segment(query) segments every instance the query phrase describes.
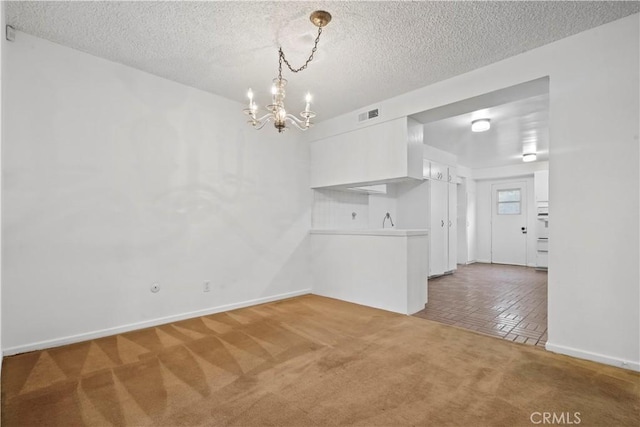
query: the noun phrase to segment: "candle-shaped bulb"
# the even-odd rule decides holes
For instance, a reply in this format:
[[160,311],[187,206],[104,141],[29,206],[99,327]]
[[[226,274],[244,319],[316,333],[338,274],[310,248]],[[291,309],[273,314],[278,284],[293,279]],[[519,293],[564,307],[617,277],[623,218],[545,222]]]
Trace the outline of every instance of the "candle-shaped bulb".
[[247,94],[250,101],[250,105],[252,103],[254,94],[253,93],[252,89],[249,89]]
[[306,103],[305,112],[309,112],[310,110],[311,94],[308,92],[306,95],[305,99]]

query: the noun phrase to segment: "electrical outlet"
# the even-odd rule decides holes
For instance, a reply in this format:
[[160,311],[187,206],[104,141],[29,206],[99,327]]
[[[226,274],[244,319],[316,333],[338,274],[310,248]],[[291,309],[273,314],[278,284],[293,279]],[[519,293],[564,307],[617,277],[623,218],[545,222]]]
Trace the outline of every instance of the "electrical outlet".
[[152,293],[156,293],[160,291],[160,287],[159,284],[155,283],[153,284],[152,284],[150,289]]
[[203,284],[203,292],[210,292],[210,283],[209,281],[205,281]]

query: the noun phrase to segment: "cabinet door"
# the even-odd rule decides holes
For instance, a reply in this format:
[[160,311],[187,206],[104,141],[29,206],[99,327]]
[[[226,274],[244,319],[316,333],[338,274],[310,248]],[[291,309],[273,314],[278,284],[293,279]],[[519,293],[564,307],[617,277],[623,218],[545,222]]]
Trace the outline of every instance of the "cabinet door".
[[457,178],[457,172],[455,167],[448,167],[447,170],[447,181],[451,183],[456,184]]
[[447,181],[447,167],[443,164],[431,161],[430,176],[431,180],[438,180]]
[[429,210],[430,214],[429,276],[436,276],[444,274],[447,270],[448,254],[447,242],[448,238],[448,183],[437,180],[430,180],[430,195],[429,200],[430,206]]
[[431,162],[428,160],[424,159],[423,162],[423,178],[428,179],[431,177],[430,170],[431,172]]
[[454,183],[447,183],[448,191],[448,243],[447,266],[447,271],[452,271],[457,269],[457,185]]
[[422,160],[422,156],[409,155],[409,150],[415,146],[415,138],[409,141],[407,118],[403,117],[389,121],[379,123],[311,142],[310,146],[311,188],[329,187],[339,185],[350,185],[354,186],[386,180],[410,177],[415,178],[422,178],[419,162]]

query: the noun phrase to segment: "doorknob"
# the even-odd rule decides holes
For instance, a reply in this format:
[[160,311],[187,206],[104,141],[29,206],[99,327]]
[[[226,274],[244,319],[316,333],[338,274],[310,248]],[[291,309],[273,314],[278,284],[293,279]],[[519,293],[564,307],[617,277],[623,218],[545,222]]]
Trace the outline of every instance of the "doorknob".
[[521,227],[522,234],[527,234],[527,232],[526,227]]

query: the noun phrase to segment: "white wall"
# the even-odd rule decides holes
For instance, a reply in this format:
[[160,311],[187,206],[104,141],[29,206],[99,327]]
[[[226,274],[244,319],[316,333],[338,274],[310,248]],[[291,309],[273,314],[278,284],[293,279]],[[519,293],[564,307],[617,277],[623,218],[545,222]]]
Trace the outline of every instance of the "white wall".
[[[639,116],[639,14],[630,16],[484,67],[376,104],[381,110],[381,120],[410,115],[539,78],[550,77],[550,205],[554,220],[550,224],[548,349],[589,359],[640,370],[640,334],[639,207],[640,189],[638,141]],[[305,138],[315,140],[356,128],[358,111],[366,111],[371,105],[318,124]]]
[[396,222],[396,228],[401,229],[408,229],[421,230],[429,228],[429,213],[430,209],[429,202],[429,182],[425,180],[423,181],[411,181],[395,184],[397,197],[397,217],[394,217]]
[[536,243],[537,237],[535,232],[536,228],[536,213],[534,187],[534,179],[532,175],[527,177],[511,178],[492,180],[486,180],[476,181],[476,231],[477,235],[476,250],[476,261],[486,263],[491,263],[492,237],[492,185],[501,183],[520,182],[524,182],[526,186],[527,230],[529,231],[526,236],[526,261],[528,266],[535,267],[536,263]]
[[[2,107],[3,102],[2,89],[4,60],[3,58],[4,44],[7,42],[5,37],[0,37],[0,164],[2,164],[3,131],[2,122],[3,122]],[[0,244],[0,379],[1,375],[3,354],[2,327],[2,249],[2,244]],[[5,29],[5,22],[4,9],[5,7],[4,2],[0,4],[0,28]],[[0,224],[2,220],[2,173],[0,173]],[[2,227],[0,227],[0,242],[2,242]]]
[[457,252],[457,264],[466,264],[470,262],[469,256],[468,239],[468,200],[467,177],[460,177],[461,183],[457,185],[457,242],[456,246]]
[[[312,229],[364,229],[369,227],[369,194],[352,191],[325,189],[318,189],[313,191],[314,195],[312,215]],[[354,218],[353,213],[356,214]]]
[[488,179],[499,179],[507,177],[514,177],[533,176],[536,171],[549,170],[549,162],[545,161],[537,161],[539,162],[523,163],[499,167],[473,169],[472,175],[475,180]]
[[[551,143],[549,177],[550,194],[549,303],[549,337],[547,347],[553,350],[617,364],[640,371],[640,280],[638,266],[639,258],[639,147],[638,136],[640,125],[639,14],[568,39],[565,43],[551,46],[551,55],[562,60],[552,68],[550,84],[551,99],[550,108],[551,114],[550,131]],[[604,179],[597,171],[607,171]]]
[[[30,350],[218,310],[308,292],[311,286],[308,255],[311,198],[307,145],[299,142],[295,133],[280,135],[267,128],[258,133],[245,125],[240,104],[18,32],[16,43],[5,43],[3,174],[3,344],[6,354]],[[211,280],[211,292],[203,293],[203,281]],[[158,294],[149,292],[154,281],[162,287]]]
[[387,188],[386,194],[370,194],[368,199],[369,207],[369,223],[368,227],[371,229],[376,229],[383,228],[383,222],[384,224],[384,228],[392,228],[389,220],[385,220],[386,213],[389,213],[395,225],[398,221],[397,184],[387,184],[386,188]]

